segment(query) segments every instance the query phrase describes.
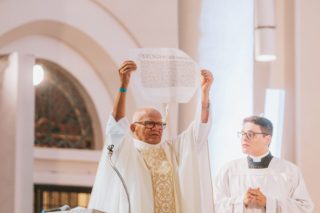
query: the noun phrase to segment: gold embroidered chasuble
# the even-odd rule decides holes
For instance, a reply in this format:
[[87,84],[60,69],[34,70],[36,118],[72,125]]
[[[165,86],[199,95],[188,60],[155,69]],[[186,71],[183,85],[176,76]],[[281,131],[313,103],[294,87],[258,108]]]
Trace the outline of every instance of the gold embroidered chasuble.
[[154,213],[176,213],[175,194],[175,187],[173,175],[173,168],[171,164],[168,160],[162,147],[160,146],[156,146],[152,147],[148,146],[143,148],[139,150],[151,174],[153,186],[154,204]]
[[174,198],[175,209],[169,211],[174,211],[177,213],[203,213],[214,212],[208,147],[207,140],[211,124],[211,118],[207,124],[199,124],[200,118],[198,117],[192,122],[188,128],[172,140],[164,141],[156,145],[151,145],[137,140],[132,137],[129,127],[129,122],[125,117],[117,122],[110,116],[107,127],[106,141],[100,160],[94,185],[90,199],[89,208],[95,209],[106,212],[119,213],[128,213],[128,202],[123,185],[113,170],[108,162],[108,151],[107,146],[113,144],[115,148],[113,153],[112,160],[121,174],[127,186],[130,197],[132,213],[150,213],[159,212],[154,196],[155,186],[152,172],[149,168],[140,150],[145,148],[152,147],[160,148],[164,151],[165,157],[172,167],[174,183]]

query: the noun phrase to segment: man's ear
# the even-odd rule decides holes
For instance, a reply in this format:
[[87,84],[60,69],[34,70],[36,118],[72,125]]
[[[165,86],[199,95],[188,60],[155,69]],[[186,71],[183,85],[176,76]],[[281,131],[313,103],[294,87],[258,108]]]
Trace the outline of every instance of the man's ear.
[[271,135],[266,135],[267,139],[268,147],[269,147],[271,143],[272,137]]
[[132,133],[134,133],[136,126],[133,122],[130,126],[130,131],[131,129]]

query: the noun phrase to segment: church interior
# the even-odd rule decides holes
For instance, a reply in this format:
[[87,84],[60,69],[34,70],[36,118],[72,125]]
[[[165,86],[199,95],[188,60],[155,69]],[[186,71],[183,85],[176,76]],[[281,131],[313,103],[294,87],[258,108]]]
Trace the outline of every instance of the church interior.
[[[211,92],[213,117],[213,129],[209,139],[213,175],[224,163],[242,155],[236,134],[243,117],[253,114],[270,115],[276,123],[277,135],[272,145],[272,153],[295,164],[300,168],[315,207],[315,212],[320,212],[319,161],[316,156],[320,146],[316,134],[320,127],[320,83],[320,14],[320,0],[293,0],[272,1],[259,7],[257,2],[262,0],[229,1],[217,0],[165,0],[159,1],[137,0],[130,1],[84,0],[58,0],[52,1],[30,0],[26,1],[12,0],[0,0],[0,7],[0,159],[0,212],[30,213],[65,205],[87,207],[97,168],[104,142],[107,119],[112,110],[113,102],[119,89],[118,68],[123,61],[130,58],[129,50],[136,48],[178,48],[185,52],[201,66],[208,68],[216,78]],[[184,129],[194,117],[198,98],[197,92],[188,103],[170,103],[168,137],[174,137]],[[127,112],[129,119],[137,107],[152,105],[164,111],[165,105],[143,100],[133,86],[128,89],[128,103]],[[273,58],[259,59],[257,54],[266,50]],[[269,31],[264,35],[263,30]]]

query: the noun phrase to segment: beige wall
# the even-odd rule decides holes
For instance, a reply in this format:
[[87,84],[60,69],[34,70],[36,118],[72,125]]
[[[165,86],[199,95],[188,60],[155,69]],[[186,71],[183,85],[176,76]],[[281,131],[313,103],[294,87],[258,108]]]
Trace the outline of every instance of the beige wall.
[[[81,56],[83,60],[90,64],[105,86],[106,92],[110,94],[112,100],[117,92],[119,82],[116,70],[122,61],[128,57],[128,50],[131,48],[142,47],[178,47],[178,33],[177,0],[168,0],[156,2],[151,2],[146,0],[124,1],[126,0],[112,1],[101,0],[85,1],[72,0],[68,1],[59,0],[46,2],[39,0],[30,0],[27,4],[23,4],[18,0],[5,0],[0,2],[0,20],[9,20],[0,22],[0,53],[1,48],[22,38],[34,35],[46,36],[55,39],[71,48]],[[128,92],[129,100],[132,104],[128,109],[128,114],[131,115],[136,106],[144,105],[139,98],[135,98],[136,93]],[[55,51],[59,53],[58,47]],[[28,50],[32,53],[32,49]]]
[[299,0],[294,1],[288,0],[276,1],[277,51],[278,57],[277,61],[270,63],[255,63],[255,82],[254,107],[255,113],[259,113],[263,111],[264,101],[264,91],[266,87],[274,88],[285,89],[286,93],[282,157],[297,164],[301,170],[305,180],[308,189],[315,204],[315,212],[320,212],[320,189],[318,181],[320,178],[320,160],[316,157],[317,153],[320,148],[320,144],[317,140],[317,133],[320,127],[320,96],[318,91],[320,91],[320,85],[318,82],[320,79],[320,16],[318,11],[320,10],[320,1],[316,0],[307,1]]
[[[119,86],[117,68],[123,60],[127,58],[129,49],[139,47],[178,47],[178,17],[177,0],[152,1],[144,0],[127,1],[123,0],[112,1],[102,0],[83,1],[73,0],[58,0],[52,1],[30,0],[26,3],[16,0],[1,0],[0,5],[0,54],[8,53],[16,51],[33,54],[35,57],[50,60],[66,68],[82,85],[89,94],[99,117],[100,132],[103,136],[108,114],[112,111],[112,103]],[[66,159],[47,159],[36,155],[34,164],[35,170],[32,174],[33,146],[33,138],[26,148],[24,145],[15,146],[9,143],[15,140],[1,135],[1,158],[6,160],[0,161],[0,169],[5,172],[0,174],[0,182],[3,194],[0,193],[0,211],[11,212],[15,204],[17,208],[16,212],[32,212],[32,176],[35,175],[34,182],[41,183],[75,184],[88,186],[93,184],[93,178],[96,162],[86,163],[78,161],[76,168],[69,161],[61,164],[57,163]],[[25,118],[9,107],[10,101],[0,96],[0,115],[10,121],[6,126],[3,118],[0,124],[0,133],[16,134],[11,118],[15,118],[33,130],[33,119],[20,121]],[[139,93],[130,88],[129,92],[127,112],[130,118],[137,106],[146,105],[139,97]],[[16,101],[32,101],[20,106],[29,109],[35,106],[32,97],[25,96]],[[19,155],[19,164],[15,167],[13,152],[21,153],[23,148],[29,156]],[[54,164],[56,172],[53,176],[47,168]],[[79,175],[85,169],[92,171],[87,176]],[[30,80],[33,74],[29,72],[25,72],[26,79]],[[25,178],[30,184],[24,184],[21,178]],[[22,175],[27,168],[29,175]],[[65,171],[70,167],[76,170]],[[19,141],[24,134],[20,132]],[[59,155],[58,150],[52,156]],[[0,64],[0,71],[2,70],[2,64]],[[29,112],[27,116],[33,116]],[[177,111],[174,106],[173,110]]]
[[286,0],[282,1],[275,1],[276,11],[277,43],[277,49],[278,57],[276,62],[270,65],[270,76],[269,78],[270,82],[269,87],[272,88],[285,89],[285,109],[283,129],[283,134],[282,157],[295,163],[296,162],[295,155],[295,113],[295,104],[294,106],[295,98],[295,89],[294,48],[294,41],[295,37],[294,32],[294,2],[291,0]]
[[290,0],[285,0],[283,1],[275,1],[276,16],[277,56],[277,60],[273,62],[254,62],[254,114],[259,114],[264,112],[265,92],[266,88],[279,89],[285,90],[285,107],[284,122],[281,154],[283,158],[296,163],[295,146],[295,103],[295,82],[294,41],[295,37],[294,32],[294,2]]
[[296,64],[296,112],[297,120],[296,127],[297,149],[296,153],[297,157],[297,163],[300,167],[302,171],[313,200],[314,200],[316,207],[314,212],[320,212],[320,187],[319,183],[320,177],[320,162],[319,157],[320,144],[318,135],[320,126],[320,97],[319,93],[320,89],[320,17],[319,13],[320,9],[320,1],[316,0],[296,0]]
[[178,47],[178,34],[177,36],[178,19],[177,15],[178,9],[178,0],[164,0],[160,1],[138,0],[131,1],[123,0],[112,1],[106,0],[92,0],[114,16],[127,30],[135,39],[139,47]]
[[[113,100],[117,87],[117,81],[109,81],[118,77],[115,73],[116,67],[122,60],[129,47],[179,47],[196,60],[198,56],[198,44],[200,36],[199,25],[199,18],[201,6],[201,1],[185,0],[178,0],[152,1],[144,0],[128,1],[124,0],[112,1],[103,0],[81,1],[67,1],[59,0],[47,2],[39,0],[31,0],[24,6],[19,0],[2,0],[0,4],[0,20],[11,20],[0,22],[0,49],[18,40],[33,35],[47,36],[59,43],[58,48],[52,51],[50,55],[58,55],[63,53],[61,46],[66,45],[80,56],[72,63],[77,63],[77,60],[84,60],[84,63],[90,65],[103,84],[94,96],[98,99],[103,100],[98,94],[111,94],[107,101],[97,101],[95,105],[104,106]],[[255,82],[254,107],[255,113],[263,112],[264,100],[264,88],[269,87],[286,89],[286,108],[284,132],[284,142],[283,157],[297,163],[303,173],[307,186],[316,205],[320,206],[320,188],[318,182],[320,178],[320,172],[316,172],[319,167],[320,161],[315,157],[320,147],[316,134],[320,125],[320,96],[316,94],[320,91],[320,41],[320,14],[320,0],[285,0],[276,2],[276,11],[279,59],[273,64],[255,64]],[[185,128],[194,116],[189,109],[196,106],[196,96],[191,103],[179,106],[179,131]],[[130,92],[130,98],[129,115],[136,106],[144,103],[137,103]],[[107,106],[99,114],[102,121],[112,107]],[[80,71],[79,75],[91,75],[84,71]],[[68,61],[69,57],[58,60]],[[315,213],[320,210],[317,206]]]

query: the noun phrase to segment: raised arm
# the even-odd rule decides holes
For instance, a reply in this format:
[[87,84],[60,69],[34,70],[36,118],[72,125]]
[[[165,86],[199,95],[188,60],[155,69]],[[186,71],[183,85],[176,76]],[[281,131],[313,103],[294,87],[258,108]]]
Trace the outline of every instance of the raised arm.
[[116,121],[118,121],[125,116],[126,98],[126,94],[127,88],[129,84],[131,73],[132,71],[136,70],[136,66],[135,62],[129,60],[123,62],[118,71],[120,79],[120,86],[116,99],[114,103],[113,111],[112,115]]
[[213,82],[214,78],[212,74],[209,70],[201,70],[201,74],[202,78],[201,83],[201,123],[206,123],[208,122],[209,114],[209,94],[211,86]]
[[[187,129],[182,132],[176,139],[174,145],[175,143],[175,148],[177,153],[181,153],[182,151],[187,149],[182,147],[192,145],[190,146],[196,145],[200,145],[205,144],[208,140],[208,136],[210,131],[211,125],[209,113],[210,113],[209,104],[209,95],[212,84],[214,79],[212,73],[208,70],[201,70],[201,108],[197,110],[196,117],[194,121],[189,125]],[[206,147],[205,145],[200,147]],[[193,140],[188,140],[191,138]],[[187,141],[186,138],[189,138]],[[185,141],[182,143],[180,142]]]

